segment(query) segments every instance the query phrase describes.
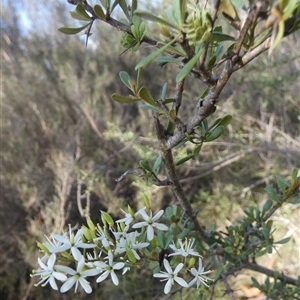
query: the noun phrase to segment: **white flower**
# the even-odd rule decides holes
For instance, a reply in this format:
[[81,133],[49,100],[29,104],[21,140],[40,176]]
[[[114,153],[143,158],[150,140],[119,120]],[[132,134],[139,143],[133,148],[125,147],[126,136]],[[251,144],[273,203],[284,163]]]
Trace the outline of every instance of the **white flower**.
[[[47,242],[44,242],[43,245],[48,249],[50,253],[55,253],[56,249],[62,245],[62,243],[54,239],[52,235],[51,240],[50,238],[46,236]],[[57,252],[59,252],[58,250]]]
[[201,283],[208,287],[209,286],[205,283],[209,280],[213,280],[212,279],[205,276],[205,274],[212,272],[213,271],[204,271],[204,269],[202,265],[202,261],[199,257],[199,261],[198,270],[196,268],[192,268],[190,271],[194,277],[189,283],[189,287],[193,286],[196,282],[197,286],[198,289]]
[[139,222],[133,225],[132,228],[138,228],[147,227],[147,238],[150,242],[153,239],[154,235],[154,227],[160,230],[166,231],[169,228],[165,225],[160,223],[156,223],[157,220],[163,215],[164,211],[165,210],[160,210],[153,218],[152,215],[152,211],[150,211],[150,213],[149,217],[145,211],[146,210],[141,210],[140,213],[142,216],[144,220],[143,222]]
[[79,261],[81,257],[81,254],[78,248],[93,248],[97,246],[93,244],[83,243],[82,241],[83,231],[82,229],[78,230],[74,238],[74,233],[72,233],[71,226],[69,226],[69,236],[65,235],[61,235],[55,234],[52,237],[57,241],[61,243],[61,245],[57,247],[53,250],[53,253],[63,252],[64,251],[70,249],[75,260]]
[[180,247],[181,248],[177,248],[175,244],[169,246],[175,252],[168,255],[171,256],[181,255],[185,257],[189,256],[187,255],[192,255],[201,257],[201,256],[198,252],[193,249],[194,241],[195,240],[188,240],[190,241],[185,240],[183,244],[181,240],[179,241]]
[[66,273],[71,275],[61,287],[60,292],[62,293],[66,292],[72,288],[75,283],[75,294],[77,291],[79,283],[85,291],[88,294],[92,292],[92,289],[89,283],[84,277],[97,275],[101,272],[96,268],[92,269],[84,270],[85,265],[85,261],[83,256],[82,255],[80,259],[78,262],[77,266],[76,271],[66,266],[59,266],[59,268],[58,269]]
[[41,276],[41,280],[35,285],[43,284],[41,285],[44,286],[48,283],[50,283],[50,285],[54,290],[58,290],[57,283],[56,285],[55,279],[62,281],[63,281],[67,280],[67,276],[64,274],[60,272],[54,270],[54,265],[56,260],[56,256],[55,254],[51,254],[47,262],[47,265],[43,263],[41,259],[39,257],[38,259],[38,263],[40,266],[42,270],[38,270],[34,272],[33,276]]
[[107,278],[110,274],[112,280],[115,285],[118,285],[119,283],[118,277],[117,276],[114,271],[117,270],[119,270],[123,268],[125,264],[123,262],[119,262],[117,263],[113,262],[113,254],[111,250],[109,250],[108,253],[108,261],[107,263],[103,262],[97,262],[93,263],[96,265],[97,269],[100,269],[100,272],[104,272],[103,271],[105,272],[99,276],[96,281],[97,282],[101,282]]
[[164,289],[164,293],[167,294],[170,292],[171,288],[175,281],[179,284],[184,287],[188,287],[188,285],[185,280],[180,277],[178,277],[178,274],[183,267],[184,266],[183,263],[178,264],[174,271],[172,269],[167,259],[164,259],[163,264],[164,262],[164,266],[167,272],[162,271],[159,273],[154,274],[153,276],[157,278],[165,278],[160,281],[166,281],[167,279],[167,282]]
[[136,216],[140,214],[141,211],[146,209],[146,207],[145,207],[141,209],[140,210],[133,214],[134,213],[127,212],[121,209],[121,211],[125,214],[125,218],[117,220],[116,223],[120,223],[122,222],[127,226],[134,220]]
[[97,232],[99,236],[98,237],[93,239],[94,242],[99,241],[101,242],[103,247],[106,248],[113,245],[113,242],[108,239],[105,233],[101,227],[99,225],[97,228]]
[[136,251],[135,249],[141,249],[146,247],[150,244],[148,243],[142,243],[136,242],[136,238],[139,234],[136,232],[131,232],[126,235],[124,239],[124,237],[120,238],[120,239],[117,243],[115,252],[116,254],[120,254],[126,252],[126,248],[130,248],[136,259],[138,260],[141,258],[140,257]]

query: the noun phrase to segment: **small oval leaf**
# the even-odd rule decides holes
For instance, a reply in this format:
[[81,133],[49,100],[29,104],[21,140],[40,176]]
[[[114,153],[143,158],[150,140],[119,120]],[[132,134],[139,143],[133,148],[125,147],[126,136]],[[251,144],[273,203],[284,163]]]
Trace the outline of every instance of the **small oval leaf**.
[[114,94],[111,95],[112,99],[120,103],[132,103],[140,100],[141,99],[136,99],[128,97],[126,97],[122,95],[114,93]]
[[162,47],[153,52],[149,55],[143,59],[136,65],[135,70],[139,69],[139,68],[143,67],[148,64],[152,61],[158,56],[175,42],[179,37],[179,35],[172,40],[168,43],[166,44]]
[[226,34],[225,34],[221,32],[215,31],[213,32],[212,33],[211,38],[211,42],[216,42],[231,41],[235,41],[235,38]]
[[194,154],[190,154],[185,157],[179,160],[176,164],[176,166],[178,166],[191,159],[195,156]]
[[121,80],[131,91],[130,78],[130,77],[128,73],[124,71],[120,71],[119,74]]
[[158,113],[160,112],[157,108],[151,105],[147,104],[142,104],[144,105],[140,105],[139,107],[144,110],[151,110]]
[[146,102],[151,105],[155,107],[156,105],[156,104],[153,98],[148,89],[144,86],[140,88],[139,93],[139,97],[141,98]]
[[205,48],[201,48],[191,60],[183,67],[177,75],[176,78],[176,82],[179,82],[183,80],[189,73],[193,68],[197,62],[201,54],[203,53],[204,49]]
[[91,19],[92,18],[88,18],[84,17],[77,12],[75,11],[71,11],[69,12],[73,19],[79,20],[82,21],[90,21]]
[[87,13],[82,4],[78,4],[75,10],[76,12],[88,21],[92,19],[91,18],[89,14]]
[[215,128],[212,132],[205,140],[205,142],[210,142],[216,139],[220,136],[221,136],[224,131],[224,126],[219,126]]
[[99,5],[95,5],[93,9],[95,14],[96,14],[96,16],[102,19],[105,19],[106,17],[101,6]]
[[58,32],[59,31],[62,33],[69,35],[73,35],[78,33],[82,31],[90,25],[90,23],[87,24],[81,27],[77,28],[72,28],[64,27],[58,28]]
[[152,172],[152,170],[147,161],[145,160],[141,160],[139,163],[140,166],[144,169],[150,172]]
[[136,11],[135,14],[136,15],[140,17],[154,22],[157,23],[179,30],[179,28],[175,25],[169,22],[165,19],[163,19],[159,17],[158,16],[148,12]]

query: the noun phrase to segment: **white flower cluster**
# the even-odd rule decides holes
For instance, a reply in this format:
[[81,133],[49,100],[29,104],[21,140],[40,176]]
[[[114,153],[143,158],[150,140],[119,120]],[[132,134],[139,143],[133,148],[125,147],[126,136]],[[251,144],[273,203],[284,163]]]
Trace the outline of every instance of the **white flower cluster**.
[[[90,219],[87,220],[88,227],[84,226],[74,234],[70,226],[68,232],[62,235],[54,234],[43,243],[38,243],[39,248],[46,254],[41,258],[38,258],[39,270],[33,272],[32,276],[40,276],[40,281],[35,285],[40,285],[44,286],[49,283],[54,290],[58,290],[56,280],[62,282],[60,289],[61,293],[68,292],[75,284],[75,291],[76,293],[80,284],[86,293],[91,293],[92,289],[86,277],[97,277],[96,282],[101,282],[110,277],[114,285],[118,285],[119,281],[116,271],[123,270],[122,275],[139,263],[140,260],[148,260],[150,251],[149,250],[150,245],[156,239],[155,230],[160,231],[168,231],[168,226],[157,222],[165,212],[161,209],[154,217],[151,210],[145,207],[134,213],[130,207],[128,207],[128,212],[123,211],[126,217],[114,222],[109,214],[102,212],[101,217],[104,225],[102,227],[98,224],[96,227]],[[165,257],[161,263],[164,266],[159,273],[155,273],[154,277],[161,278],[161,281],[167,281],[164,290],[166,294],[170,292],[173,284],[176,282],[183,287],[200,286],[201,283],[207,286],[206,281],[211,280],[204,275],[211,271],[204,271],[200,254],[193,249],[194,240],[187,240],[183,241],[179,240],[178,243],[174,243],[169,246],[171,250],[170,257]],[[175,262],[175,268],[173,272],[170,262],[172,256],[180,256],[184,262]],[[193,277],[188,284],[179,274],[186,277],[187,272]],[[194,256],[198,257],[198,269],[194,268],[195,262],[194,258],[187,260],[189,256]],[[58,261],[72,263],[74,269],[68,266],[57,263]],[[130,226],[133,221],[134,221],[141,217],[143,220]],[[141,231],[132,231],[137,229]]]

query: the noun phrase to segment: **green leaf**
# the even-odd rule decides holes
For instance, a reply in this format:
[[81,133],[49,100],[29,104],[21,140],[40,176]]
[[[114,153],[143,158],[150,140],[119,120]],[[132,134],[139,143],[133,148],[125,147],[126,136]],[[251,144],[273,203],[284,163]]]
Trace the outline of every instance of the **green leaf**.
[[172,57],[170,56],[160,56],[156,58],[155,59],[154,61],[158,63],[170,63],[181,64],[181,59]]
[[284,193],[288,187],[289,185],[280,175],[276,175],[277,183],[282,193]]
[[[187,56],[183,49],[178,45],[171,45],[173,46],[169,46],[166,50],[166,52],[170,52],[169,53],[185,57]],[[165,43],[159,42],[157,43],[157,47],[161,48],[162,47],[166,44]]]
[[270,199],[266,201],[263,207],[262,212],[263,216],[272,206],[272,202],[273,203],[271,199]]
[[90,16],[89,18],[84,17],[77,12],[75,11],[71,11],[69,12],[72,17],[73,18],[77,20],[84,21],[89,21],[91,20]]
[[164,232],[160,230],[157,233],[157,238],[158,244],[160,247],[160,248],[164,249],[165,247],[165,241],[166,241]]
[[107,11],[109,11],[110,7],[110,0],[101,0],[102,5],[104,6]]
[[126,245],[125,250],[130,262],[133,264],[137,263],[136,262],[136,259],[134,254],[131,249],[127,246]]
[[258,282],[256,278],[252,277],[251,276],[252,284],[253,286],[259,288],[260,288],[260,284]]
[[296,8],[299,1],[300,0],[289,0],[288,2],[287,0],[287,4],[285,8],[284,7],[283,16],[283,20],[285,21],[291,17],[293,13]]
[[152,61],[164,51],[176,41],[179,37],[179,34],[178,36],[173,39],[173,40],[166,44],[162,47],[153,52],[149,55],[143,59],[136,65],[135,70],[139,69],[139,68],[143,67],[148,64]]
[[139,163],[140,166],[144,169],[150,172],[152,172],[152,171],[151,167],[150,167],[148,162],[145,160],[141,160]]
[[235,252],[236,249],[233,247],[225,247],[224,249],[226,252],[231,254]]
[[158,174],[161,167],[162,161],[162,157],[160,156],[158,156],[155,161],[153,165],[153,170],[155,174]]
[[292,179],[294,179],[294,181],[297,177],[298,173],[298,169],[294,168],[296,169],[293,169],[292,174]]
[[201,93],[200,99],[203,99],[208,93],[209,92],[209,88],[206,88],[202,94]]
[[155,107],[151,105],[147,104],[142,104],[144,105],[140,105],[139,107],[144,110],[149,110],[159,113],[160,111]]
[[138,11],[137,12],[136,10],[135,15],[140,16],[140,17],[154,22],[157,23],[173,28],[177,30],[181,30],[176,25],[169,22],[165,19],[163,19],[159,17],[158,16],[148,12]]
[[176,166],[178,166],[191,159],[195,156],[194,154],[190,154],[185,157],[179,160],[176,164]]
[[290,242],[288,241],[292,238],[290,237],[286,237],[288,238],[285,238],[274,243],[275,244],[284,244],[288,242]]
[[218,31],[213,31],[211,37],[210,42],[216,42],[231,41],[235,41],[235,38],[233,37]]
[[193,68],[197,62],[204,50],[204,48],[201,48],[195,55],[180,71],[177,75],[176,78],[176,82],[179,82],[183,80],[189,73]]
[[138,4],[137,0],[132,0],[132,4],[131,9],[132,14],[134,14],[136,12]]
[[223,270],[224,266],[224,265],[222,262],[218,264],[218,269],[217,267],[216,273],[214,279],[217,280],[218,280],[218,279],[220,276]]
[[149,269],[153,271],[154,274],[157,273],[161,272],[160,271],[160,269],[159,262],[153,262],[153,261],[149,263]]
[[105,19],[106,17],[104,12],[103,11],[102,7],[99,5],[95,5],[93,9],[95,14],[96,14],[96,16],[102,19]]
[[187,1],[185,0],[172,0],[172,8],[177,21],[177,23],[180,29],[181,29],[184,21],[185,20],[186,4]]
[[205,138],[205,142],[210,142],[216,139],[221,136],[224,131],[224,126],[219,126],[215,128],[208,137]]
[[194,149],[193,152],[194,155],[198,155],[202,147],[203,143],[202,143]]
[[[119,5],[123,11],[129,21],[131,21],[131,19],[129,13],[127,4],[125,0],[116,0],[115,3],[119,2],[118,3]],[[113,7],[114,9],[114,4]]]
[[139,99],[128,97],[126,97],[122,95],[115,93],[111,95],[112,99],[120,103],[131,103],[141,100]]
[[146,102],[151,105],[155,107],[156,105],[156,104],[153,98],[148,89],[144,86],[140,88],[139,93],[139,97],[141,98]]
[[166,82],[163,87],[162,90],[162,101],[165,102],[167,93],[168,85],[168,83]]
[[169,234],[169,235],[166,241],[165,242],[165,248],[169,248],[168,247],[172,241],[174,237],[174,235],[173,234]]
[[183,239],[189,234],[190,230],[186,228],[178,235],[179,240],[180,239]]
[[276,193],[276,192],[273,186],[272,185],[268,185],[265,189],[267,193],[270,198],[271,199],[276,202],[278,202],[280,199]]
[[167,104],[175,102],[175,99],[173,98],[166,98],[164,101],[165,104]]
[[59,31],[62,33],[69,35],[73,35],[78,33],[82,31],[90,25],[90,21],[89,23],[81,27],[77,28],[72,28],[64,27],[58,28],[58,32]]
[[131,91],[131,86],[129,80],[130,82],[130,77],[128,73],[124,71],[120,71],[119,74],[121,80]]
[[78,4],[75,10],[76,12],[88,21],[92,20],[91,19],[91,18],[84,8],[82,4]]
[[172,108],[169,112],[169,115],[170,119],[175,120],[176,118],[176,111],[173,109]]
[[262,231],[262,233],[265,239],[268,240],[269,240],[270,234],[270,232],[268,228],[263,228]]
[[284,35],[284,29],[285,25],[284,24],[284,20],[283,20],[278,23],[278,30],[277,35],[274,42],[273,44],[272,42],[271,49],[274,49],[281,41]]
[[101,218],[103,217],[105,221],[106,221],[108,225],[112,227],[113,225],[114,227],[114,222],[112,218],[107,212],[101,211]]
[[226,115],[221,121],[218,125],[218,126],[222,126],[226,127],[231,121],[232,120],[232,116],[230,115]]

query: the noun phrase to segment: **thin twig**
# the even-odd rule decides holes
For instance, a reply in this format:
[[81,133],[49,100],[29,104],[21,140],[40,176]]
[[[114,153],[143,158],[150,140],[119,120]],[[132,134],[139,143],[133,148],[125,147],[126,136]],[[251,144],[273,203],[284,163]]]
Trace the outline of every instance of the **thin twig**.
[[290,284],[296,286],[297,286],[298,282],[298,280],[294,278],[287,276],[282,273],[280,273],[277,271],[272,270],[257,264],[258,263],[247,263],[244,267],[244,268],[265,274],[266,275],[273,278],[277,278],[282,281],[288,284]]
[[175,167],[173,159],[172,150],[167,148],[166,142],[165,131],[159,120],[157,115],[154,115],[155,129],[159,144],[164,164],[168,179],[172,182],[172,187],[174,194],[176,198],[179,202],[181,206],[185,211],[189,218],[194,222],[195,228],[199,233],[202,238],[205,238],[211,235],[210,232],[204,230],[198,221],[195,213],[179,181]]

